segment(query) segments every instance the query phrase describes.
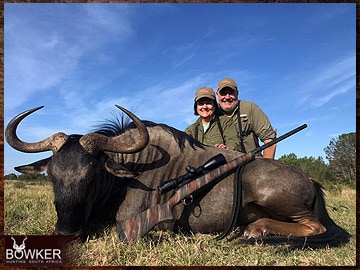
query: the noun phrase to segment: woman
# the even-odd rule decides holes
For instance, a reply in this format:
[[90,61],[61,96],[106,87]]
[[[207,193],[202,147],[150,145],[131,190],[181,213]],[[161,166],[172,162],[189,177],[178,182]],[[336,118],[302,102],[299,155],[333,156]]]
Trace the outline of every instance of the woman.
[[219,110],[216,100],[215,94],[213,89],[209,87],[202,87],[197,90],[195,94],[194,105],[194,114],[199,116],[196,122],[186,128],[185,132],[191,136],[204,144],[228,149],[239,150],[239,145],[237,145],[236,141],[232,139],[226,134],[230,134],[235,131],[235,127],[232,123],[227,117],[222,116],[218,116]]

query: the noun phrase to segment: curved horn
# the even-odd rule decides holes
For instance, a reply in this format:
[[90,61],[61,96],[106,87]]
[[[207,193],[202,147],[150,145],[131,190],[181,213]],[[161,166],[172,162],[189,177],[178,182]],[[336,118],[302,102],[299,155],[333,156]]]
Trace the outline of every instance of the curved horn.
[[27,236],[26,235],[23,241],[22,244],[23,246],[25,242],[26,239],[27,241]]
[[13,237],[12,235],[11,238],[13,241],[13,242],[14,249],[16,245],[17,247],[17,244],[14,238]]
[[40,109],[45,106],[41,106],[26,111],[14,117],[9,123],[6,128],[5,136],[7,141],[10,146],[19,151],[29,153],[35,153],[47,151],[51,150],[54,153],[56,153],[68,139],[67,135],[61,132],[55,134],[42,141],[31,143],[24,142],[19,139],[16,133],[17,127],[22,120],[27,116]]
[[108,137],[104,135],[95,133],[90,133],[85,135],[80,138],[80,143],[85,150],[92,155],[96,155],[100,151],[108,151],[122,153],[134,153],[138,152],[142,150],[147,146],[149,139],[149,135],[145,125],[142,121],[129,111],[118,105],[114,105],[128,115],[132,119],[139,131],[140,139],[134,144],[130,146],[125,144],[122,140],[121,135],[114,137]]

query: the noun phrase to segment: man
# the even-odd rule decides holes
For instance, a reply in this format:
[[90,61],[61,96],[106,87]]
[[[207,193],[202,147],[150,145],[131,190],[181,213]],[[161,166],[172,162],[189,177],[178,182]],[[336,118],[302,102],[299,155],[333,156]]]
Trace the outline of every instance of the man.
[[[241,152],[247,153],[256,148],[259,147],[259,138],[263,143],[267,143],[276,138],[276,132],[272,127],[269,119],[261,109],[254,103],[248,101],[238,100],[238,91],[236,82],[230,78],[223,78],[218,84],[218,88],[216,94],[219,105],[223,114],[231,119],[235,125],[237,134],[234,134],[239,140]],[[269,147],[263,151],[262,156],[266,158],[274,159],[276,147],[274,144],[273,146]]]

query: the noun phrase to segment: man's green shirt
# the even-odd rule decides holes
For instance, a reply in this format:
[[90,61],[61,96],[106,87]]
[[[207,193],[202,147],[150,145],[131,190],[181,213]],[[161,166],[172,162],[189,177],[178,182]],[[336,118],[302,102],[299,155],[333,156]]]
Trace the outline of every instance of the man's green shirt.
[[[238,106],[233,113],[229,119],[231,119],[236,128],[235,133],[227,135],[233,138],[237,138],[240,146],[240,152],[241,150],[241,144],[239,126],[238,118],[239,114],[238,112],[240,106],[240,115],[242,131],[242,139],[244,148],[242,152],[249,152],[255,148],[259,147],[259,138],[262,142],[267,139],[272,139],[276,138],[276,132],[271,125],[269,118],[266,115],[255,103],[247,101],[240,100]],[[234,131],[234,129],[231,130]]]

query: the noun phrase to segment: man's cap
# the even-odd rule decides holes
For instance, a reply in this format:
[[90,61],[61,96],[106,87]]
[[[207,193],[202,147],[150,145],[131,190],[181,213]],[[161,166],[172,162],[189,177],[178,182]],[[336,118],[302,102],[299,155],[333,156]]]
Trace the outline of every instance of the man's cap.
[[200,88],[196,91],[194,101],[195,99],[195,102],[202,98],[206,97],[212,99],[212,100],[216,100],[214,90],[212,88],[208,87],[204,87]]
[[223,80],[222,78],[218,84],[218,88],[217,91],[219,92],[223,89],[228,87],[236,91],[238,91],[236,82],[233,79],[229,78],[223,78]]

